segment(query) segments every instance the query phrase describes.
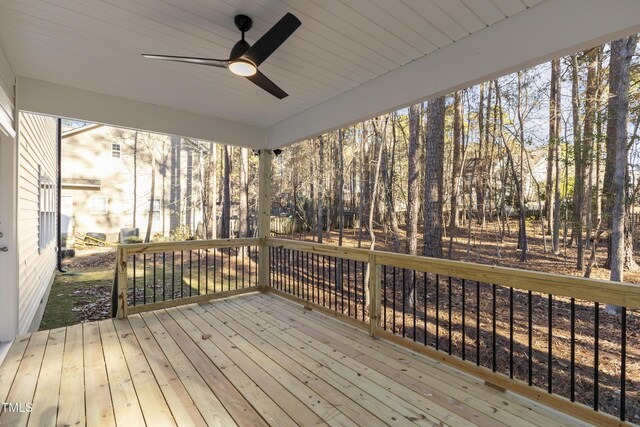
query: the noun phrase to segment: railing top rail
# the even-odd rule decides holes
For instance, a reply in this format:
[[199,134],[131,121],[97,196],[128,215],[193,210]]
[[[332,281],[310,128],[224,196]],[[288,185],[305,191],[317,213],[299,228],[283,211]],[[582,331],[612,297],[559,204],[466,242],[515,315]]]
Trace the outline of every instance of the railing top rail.
[[302,242],[268,237],[267,245],[362,261],[368,261],[370,255],[375,255],[377,264],[399,267],[424,272],[449,276],[462,279],[511,287],[515,289],[539,292],[556,296],[572,297],[577,299],[621,306],[634,310],[640,309],[640,285],[533,271],[504,267],[402,254],[366,249],[343,247],[307,242]]
[[137,254],[171,252],[176,251],[201,249],[222,248],[230,248],[261,245],[261,238],[239,238],[237,239],[194,240],[171,242],[140,243],[134,244],[122,244],[118,245],[118,250],[122,250],[125,256]]

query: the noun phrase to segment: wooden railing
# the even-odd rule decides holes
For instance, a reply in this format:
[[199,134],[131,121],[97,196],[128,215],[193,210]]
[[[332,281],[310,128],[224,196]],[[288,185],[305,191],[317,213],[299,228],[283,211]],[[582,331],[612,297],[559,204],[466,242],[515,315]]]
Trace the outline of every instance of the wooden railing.
[[[270,257],[270,286],[273,292],[368,330],[372,336],[385,338],[450,364],[481,378],[494,387],[511,390],[596,424],[620,425],[630,415],[637,415],[640,402],[640,343],[627,341],[640,330],[640,286],[622,283],[453,261],[271,238],[266,238]],[[606,314],[605,305],[620,307],[620,315]]]
[[[636,285],[492,266],[288,240],[268,237],[263,238],[120,245],[117,250],[117,284],[114,303],[119,316],[170,306],[204,301],[219,297],[260,290],[278,294],[367,330],[372,337],[382,337],[447,363],[481,378],[494,387],[513,391],[596,424],[619,425],[640,412],[640,345],[637,341],[640,328],[640,286]],[[619,314],[608,314],[604,307],[619,307]]]
[[215,298],[253,291],[259,288],[258,260],[260,244],[260,239],[256,238],[242,239],[198,240],[193,241],[119,245],[117,249],[116,276],[114,291],[114,315],[122,317],[143,311],[178,305],[205,301]]

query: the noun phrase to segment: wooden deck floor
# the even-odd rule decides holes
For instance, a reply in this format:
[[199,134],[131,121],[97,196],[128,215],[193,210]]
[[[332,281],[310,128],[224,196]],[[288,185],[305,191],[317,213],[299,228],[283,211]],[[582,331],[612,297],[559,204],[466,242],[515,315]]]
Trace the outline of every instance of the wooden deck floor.
[[36,333],[18,338],[0,369],[0,399],[5,402],[32,404],[32,412],[3,411],[0,415],[0,425],[65,425],[118,426],[207,425],[271,425],[276,426],[313,425],[375,425],[528,426],[583,425],[579,421],[528,400],[487,387],[480,381],[440,363],[383,340],[371,340],[365,332],[271,294],[250,294],[204,304],[185,306],[130,316],[127,320],[109,320]]

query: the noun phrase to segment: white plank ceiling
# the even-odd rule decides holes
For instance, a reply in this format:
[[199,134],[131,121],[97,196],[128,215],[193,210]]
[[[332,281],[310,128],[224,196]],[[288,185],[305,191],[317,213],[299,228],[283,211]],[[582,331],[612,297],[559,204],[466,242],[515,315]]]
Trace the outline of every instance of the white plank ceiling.
[[[473,34],[534,6],[544,0],[153,0],[0,0],[0,41],[16,75],[263,127],[267,127]],[[246,36],[251,44],[287,12],[295,14],[302,22],[300,29],[274,54],[261,65],[261,70],[291,95],[281,102],[245,80],[225,70],[181,63],[165,63],[143,59],[139,54],[146,53],[227,58],[231,47],[241,37],[233,23],[234,14],[245,13],[254,19],[254,27]]]

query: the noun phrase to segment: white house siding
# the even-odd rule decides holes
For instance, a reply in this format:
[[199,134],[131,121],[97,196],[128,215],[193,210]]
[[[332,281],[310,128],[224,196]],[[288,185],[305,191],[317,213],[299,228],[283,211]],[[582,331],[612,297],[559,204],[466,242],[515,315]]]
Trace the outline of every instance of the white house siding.
[[55,182],[57,174],[57,120],[51,117],[19,112],[18,183],[18,228],[19,288],[19,314],[18,324],[19,334],[39,326],[33,322],[37,314],[41,316],[40,307],[50,286],[56,266],[56,239],[52,239],[47,246],[41,249],[39,243],[39,171],[44,172]]
[[0,127],[4,128],[7,133],[13,133],[15,127],[14,122],[15,100],[15,77],[1,46],[0,47]]
[[[116,240],[121,228],[133,226],[134,184],[134,145],[136,131],[108,126],[99,126],[62,134],[62,161],[61,172],[63,183],[62,196],[72,198],[73,229],[77,232],[98,232],[107,234],[108,240]],[[155,216],[152,225],[152,236],[157,233],[169,234],[172,208],[170,203],[171,183],[171,140],[170,136],[139,132],[136,172],[137,177],[136,214],[136,226],[140,231],[142,237],[146,233],[151,186],[151,159],[148,151],[152,148],[156,152],[157,169],[154,196],[161,203],[154,208],[159,208],[161,213]],[[193,213],[192,222],[196,227],[202,220],[198,163],[198,153],[195,149],[192,153],[193,167]],[[179,182],[183,198],[186,193],[188,171],[187,164],[189,145],[183,141],[181,146]],[[97,214],[90,211],[91,196],[106,196],[108,201],[108,214]],[[121,153],[119,158],[112,157],[112,145],[115,143],[120,145]],[[186,199],[183,199],[180,212],[181,223],[185,223]],[[79,185],[76,183],[90,181],[92,187]]]

